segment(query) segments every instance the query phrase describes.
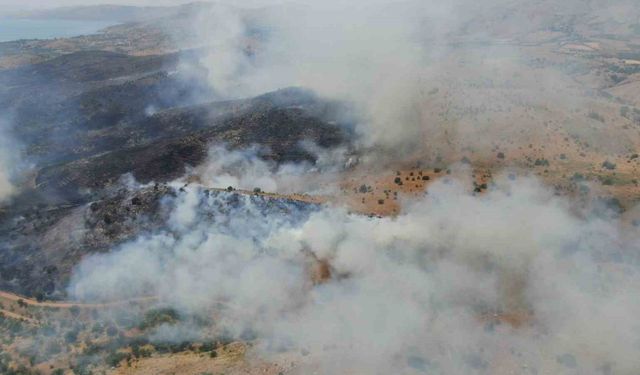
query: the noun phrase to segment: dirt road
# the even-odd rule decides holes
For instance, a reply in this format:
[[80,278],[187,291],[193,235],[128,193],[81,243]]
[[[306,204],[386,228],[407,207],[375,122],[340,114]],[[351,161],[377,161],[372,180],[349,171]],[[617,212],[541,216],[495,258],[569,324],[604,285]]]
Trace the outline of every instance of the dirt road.
[[0,291],[0,300],[6,300],[16,302],[20,300],[25,304],[29,306],[40,307],[45,307],[63,309],[68,309],[73,307],[84,308],[105,308],[123,306],[132,303],[154,302],[159,298],[152,296],[135,298],[131,299],[108,302],[100,303],[85,303],[70,301],[37,301],[37,300],[21,296],[8,292]]

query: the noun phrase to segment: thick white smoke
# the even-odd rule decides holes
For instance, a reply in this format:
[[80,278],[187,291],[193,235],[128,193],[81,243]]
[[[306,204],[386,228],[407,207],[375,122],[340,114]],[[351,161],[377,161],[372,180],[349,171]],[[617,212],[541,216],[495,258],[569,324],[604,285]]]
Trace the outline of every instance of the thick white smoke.
[[230,150],[226,147],[215,145],[210,148],[207,160],[193,172],[205,186],[219,188],[231,187],[243,190],[252,190],[256,188],[266,192],[275,192],[284,194],[295,193],[306,193],[325,194],[331,192],[336,188],[335,183],[347,160],[346,152],[343,148],[323,149],[311,144],[304,144],[304,148],[316,158],[313,166],[309,163],[289,163],[279,164],[265,160],[261,156],[265,151],[256,146],[241,150]]
[[[473,196],[458,182],[435,182],[425,197],[403,203],[403,212],[395,218],[371,218],[349,214],[346,209],[289,203],[230,193],[210,193],[194,183],[167,203],[173,212],[165,230],[142,236],[107,254],[90,256],[79,265],[70,281],[69,294],[78,299],[119,299],[152,294],[187,314],[215,315],[216,326],[238,335],[251,329],[258,337],[257,353],[269,360],[274,351],[310,353],[296,359],[298,372],[387,374],[392,373],[479,374],[634,374],[640,366],[636,353],[640,347],[639,303],[634,296],[640,288],[637,235],[615,219],[581,216],[569,200],[558,198],[535,180],[501,181],[485,195]],[[202,62],[209,68],[209,81],[222,98],[250,96],[286,86],[305,86],[331,98],[350,102],[360,114],[360,145],[392,149],[406,150],[423,141],[436,115],[423,113],[425,80],[438,78],[443,62],[426,69],[428,58],[447,54],[442,42],[456,42],[447,35],[478,9],[466,1],[444,6],[434,1],[375,6],[359,1],[350,3],[270,8],[248,12],[216,5],[194,22],[203,44],[210,47]],[[440,98],[452,127],[435,130],[455,132],[456,112],[512,103],[565,105],[567,98],[548,104],[566,93],[544,79],[557,75],[540,69],[521,79],[515,76],[520,68],[509,65],[521,56],[508,46],[487,50],[461,49],[455,60],[470,60],[466,71],[451,70],[443,80],[451,91]],[[310,166],[275,166],[258,158],[258,149],[239,152],[213,147],[209,161],[195,170],[203,186],[307,192],[334,179],[309,181]],[[506,137],[489,121],[469,132],[473,147],[493,143],[495,136]],[[321,158],[338,171],[341,154]],[[474,73],[492,71],[496,82]],[[503,61],[490,55],[495,52],[508,56]],[[164,337],[169,327],[163,327],[156,337]],[[522,24],[508,26],[527,30],[525,19]],[[489,14],[499,8],[486,7],[482,10]]]
[[[216,313],[219,325],[238,335],[249,328],[258,334],[260,354],[268,358],[273,349],[305,350],[311,354],[300,360],[300,373],[313,369],[326,373],[425,373],[462,374],[481,373],[632,374],[639,366],[636,354],[640,344],[640,328],[635,319],[640,312],[640,302],[633,296],[640,286],[637,262],[637,236],[622,238],[619,223],[578,217],[572,214],[568,202],[554,196],[532,179],[516,182],[503,183],[483,197],[472,196],[455,183],[433,185],[428,196],[408,204],[409,210],[396,218],[373,219],[330,208],[310,209],[294,205],[281,212],[263,213],[269,204],[248,196],[237,196],[237,203],[230,205],[227,194],[206,195],[200,187],[189,187],[170,203],[174,209],[168,230],[142,237],[108,254],[89,257],[76,269],[69,291],[76,298],[114,299],[153,294],[186,313],[212,314],[220,301],[226,307]],[[311,283],[315,258],[328,263],[332,276],[320,284]]]
[[[540,123],[556,123],[560,132],[588,140],[591,145],[613,153],[624,152],[634,146],[625,136],[591,137],[585,129],[585,120],[567,108],[584,110],[601,104],[589,97],[588,90],[601,88],[593,82],[582,81],[566,66],[574,61],[555,56],[561,63],[541,58],[561,47],[551,36],[544,37],[546,30],[554,30],[573,23],[571,16],[589,21],[594,16],[630,9],[628,1],[534,1],[510,0],[474,1],[467,0],[441,1],[356,1],[345,2],[333,1],[295,3],[249,10],[221,5],[208,7],[192,22],[197,41],[208,48],[200,62],[209,70],[208,78],[212,87],[223,98],[249,97],[288,86],[302,86],[315,91],[322,96],[350,103],[359,121],[356,127],[360,151],[373,150],[366,155],[376,161],[410,155],[420,157],[451,154],[455,161],[462,159],[461,153],[492,154],[490,150],[499,142],[503,146],[548,137]],[[565,38],[581,40],[590,33],[581,31],[575,35],[569,33]],[[550,51],[543,52],[535,47],[539,44]],[[619,17],[614,22],[631,22]]]
[[403,12],[385,2],[375,4],[357,1],[348,4],[331,2],[273,7],[249,11],[221,5],[212,7],[198,16],[194,26],[197,38],[209,51],[201,61],[209,70],[209,81],[220,96],[230,98],[252,96],[288,86],[300,86],[312,89],[323,96],[350,102],[361,115],[362,123],[359,130],[364,146],[381,145],[396,146],[419,139],[421,135],[420,91],[425,54],[423,41],[419,33],[424,31],[423,17],[430,13],[442,11],[442,6],[429,5],[412,7],[417,13]]

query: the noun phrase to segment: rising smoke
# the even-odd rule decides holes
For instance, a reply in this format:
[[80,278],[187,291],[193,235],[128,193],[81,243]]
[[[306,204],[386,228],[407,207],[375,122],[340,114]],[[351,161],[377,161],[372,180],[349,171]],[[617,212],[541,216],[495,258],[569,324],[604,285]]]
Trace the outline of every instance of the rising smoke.
[[355,2],[348,4],[326,2],[322,4],[291,5],[265,8],[248,12],[222,5],[211,7],[200,15],[194,25],[198,38],[209,50],[200,63],[209,68],[209,81],[220,96],[231,98],[253,96],[288,86],[300,86],[312,89],[320,95],[349,102],[361,117],[360,133],[362,145],[395,147],[402,144],[406,146],[422,136],[422,121],[419,104],[424,62],[426,55],[420,33],[425,31],[422,22],[427,13],[442,10],[442,6],[424,6],[412,7],[417,13],[409,15],[385,3]]
[[[286,211],[265,213],[266,202],[247,196],[235,196],[239,201],[231,205],[227,193],[208,195],[198,186],[189,187],[169,204],[173,211],[167,230],[142,237],[107,254],[89,257],[77,268],[68,291],[79,299],[119,299],[152,294],[187,314],[205,315],[222,301],[225,306],[215,323],[237,336],[249,329],[258,335],[260,353],[268,358],[278,348],[310,351],[303,363],[321,368],[322,373],[391,373],[431,372],[451,374],[492,373],[510,368],[519,373],[632,373],[638,364],[634,353],[639,349],[640,327],[634,322],[640,307],[633,295],[640,282],[637,264],[637,236],[622,238],[619,223],[581,218],[571,214],[569,203],[553,196],[532,179],[505,183],[482,198],[467,194],[461,185],[439,183],[431,188],[429,196],[407,204],[408,211],[396,218],[373,219],[349,214],[344,210],[290,205]],[[314,285],[310,272],[314,258],[327,261],[332,277]]]
[[21,168],[19,156],[20,152],[9,130],[10,129],[8,121],[0,118],[0,203],[3,203],[13,196],[16,191],[16,179]]
[[[640,366],[636,353],[640,348],[639,303],[634,295],[640,286],[638,237],[615,219],[582,216],[571,201],[559,198],[534,179],[496,179],[496,185],[485,196],[470,195],[463,182],[452,180],[431,185],[427,196],[403,203],[404,212],[395,218],[371,218],[348,213],[345,208],[310,205],[228,193],[212,193],[203,186],[254,188],[282,191],[299,190],[317,165],[274,166],[260,159],[257,149],[231,152],[215,145],[206,164],[198,167],[202,185],[191,184],[164,203],[173,212],[164,230],[141,236],[108,253],[86,257],[74,272],[68,294],[82,300],[112,300],[152,294],[187,315],[216,315],[215,326],[239,337],[250,330],[257,339],[254,352],[269,360],[280,351],[310,354],[296,357],[299,372],[384,374],[395,373],[474,374],[633,374]],[[216,7],[195,24],[211,49],[202,62],[210,68],[208,79],[219,96],[231,98],[250,96],[290,85],[310,87],[321,95],[350,102],[361,116],[360,147],[386,150],[401,147],[413,148],[430,128],[420,105],[425,80],[434,74],[423,67],[424,62],[443,53],[435,42],[428,51],[421,36],[426,32],[436,41],[460,24],[458,8],[427,3],[409,7],[371,7],[356,3],[348,6],[295,7],[261,10],[267,35],[255,37],[263,43],[254,49],[244,13],[229,7]],[[174,330],[162,325],[155,337],[159,340],[171,336],[195,337],[193,326]],[[332,165],[329,183],[339,178],[340,165]],[[329,267],[324,277],[316,277],[318,264]],[[328,168],[342,157],[326,156]],[[441,20],[425,26],[425,19]]]
[[342,148],[326,149],[321,148],[311,143],[306,143],[301,146],[314,157],[314,164],[307,162],[278,164],[260,157],[269,151],[257,146],[242,150],[232,150],[220,145],[215,145],[210,148],[207,159],[202,165],[197,167],[193,172],[205,186],[222,187],[230,187],[250,191],[257,188],[263,191],[287,194],[302,192],[317,194],[328,194],[336,191],[336,182],[340,174],[349,163],[349,158],[346,150]]
[[[358,142],[361,152],[373,150],[365,156],[375,163],[418,153],[423,157],[425,145],[442,154],[458,148],[490,149],[495,134],[511,140],[541,137],[539,122],[555,120],[565,133],[585,138],[583,120],[577,121],[566,109],[585,109],[595,104],[585,97],[584,87],[577,84],[565,65],[540,64],[535,48],[525,48],[511,41],[520,40],[527,46],[529,31],[544,28],[551,15],[524,17],[541,9],[559,15],[578,14],[583,17],[616,11],[616,5],[624,2],[541,1],[534,3],[517,0],[498,0],[487,2],[458,0],[450,2],[428,1],[396,1],[305,2],[249,10],[223,5],[207,7],[193,22],[194,33],[200,45],[208,50],[199,62],[208,69],[208,81],[221,98],[249,97],[290,86],[305,86],[322,96],[347,102],[358,116]],[[589,143],[617,153],[629,146],[628,140],[622,137],[609,141],[597,136]],[[551,116],[530,119],[512,108],[545,108]],[[465,118],[469,111],[477,113],[471,122]],[[626,22],[623,16],[617,22]]]

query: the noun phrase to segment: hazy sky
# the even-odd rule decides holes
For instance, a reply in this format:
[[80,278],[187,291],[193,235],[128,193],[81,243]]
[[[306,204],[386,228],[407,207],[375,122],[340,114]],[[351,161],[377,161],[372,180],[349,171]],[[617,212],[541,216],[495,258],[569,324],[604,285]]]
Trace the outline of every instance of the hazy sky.
[[0,0],[0,6],[4,12],[4,10],[18,10],[29,9],[48,8],[69,5],[91,5],[108,3],[111,4],[132,4],[155,5],[167,5],[190,2],[187,0],[182,1],[180,0],[30,0],[26,1],[10,0]]
[[[13,0],[0,0],[0,13],[8,12],[27,9],[50,8],[62,6],[77,5],[115,4],[124,5],[154,5],[158,6],[165,5],[173,5],[192,2],[197,0],[29,0],[25,1]],[[282,1],[276,0],[230,0],[218,2],[228,2],[234,4],[241,4],[250,6],[257,5],[263,5],[267,3],[276,3]]]

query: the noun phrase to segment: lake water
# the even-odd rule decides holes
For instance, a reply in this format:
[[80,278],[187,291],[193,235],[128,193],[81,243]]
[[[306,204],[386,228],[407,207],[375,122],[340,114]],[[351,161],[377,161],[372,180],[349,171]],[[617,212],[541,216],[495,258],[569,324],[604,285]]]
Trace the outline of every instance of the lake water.
[[11,41],[21,39],[47,39],[69,37],[91,34],[107,27],[115,24],[114,22],[104,21],[54,20],[11,19],[0,19],[0,42]]

